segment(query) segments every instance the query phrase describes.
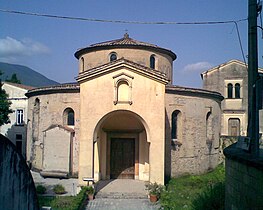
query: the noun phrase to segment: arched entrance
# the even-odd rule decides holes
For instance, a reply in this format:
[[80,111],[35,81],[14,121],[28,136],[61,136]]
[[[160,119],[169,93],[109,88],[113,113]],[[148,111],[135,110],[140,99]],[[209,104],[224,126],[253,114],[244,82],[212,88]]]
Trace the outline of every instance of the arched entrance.
[[94,131],[94,136],[96,140],[94,144],[94,178],[98,180],[103,179],[130,179],[149,180],[149,142],[147,142],[147,126],[140,116],[130,111],[123,110],[120,110],[109,113],[100,119]]

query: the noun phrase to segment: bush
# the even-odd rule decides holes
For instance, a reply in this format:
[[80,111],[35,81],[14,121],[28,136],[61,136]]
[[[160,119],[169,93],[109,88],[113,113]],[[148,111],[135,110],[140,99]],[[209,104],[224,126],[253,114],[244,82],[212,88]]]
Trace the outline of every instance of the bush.
[[194,199],[192,203],[193,210],[204,210],[202,209],[211,210],[215,210],[213,209],[220,210],[224,210],[225,194],[225,186],[224,182],[219,182],[212,185],[211,185],[207,188]]
[[64,186],[63,186],[59,184],[58,184],[53,187],[53,191],[57,194],[62,194],[66,193]]
[[95,193],[95,189],[91,186],[86,186],[82,188],[86,193],[88,195],[93,195]]
[[42,185],[38,185],[37,187],[36,185],[36,190],[37,194],[44,194],[46,191],[46,187]]

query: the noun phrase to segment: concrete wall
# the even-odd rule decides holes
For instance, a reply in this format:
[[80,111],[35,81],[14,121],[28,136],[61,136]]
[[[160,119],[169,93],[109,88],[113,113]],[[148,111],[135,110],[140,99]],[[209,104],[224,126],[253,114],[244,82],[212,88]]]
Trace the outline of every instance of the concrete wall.
[[258,157],[254,157],[247,152],[240,149],[236,148],[236,144],[234,144],[224,150],[224,153],[226,157],[226,174],[225,205],[225,209],[232,210],[246,210],[250,209],[257,210],[263,210],[263,201],[262,197],[263,193],[263,159]]
[[15,146],[7,138],[0,134],[0,166],[1,164],[0,171],[0,208],[5,210],[24,209],[30,209],[35,210],[39,209],[38,206],[37,196],[32,176],[24,158],[23,158],[21,154],[17,153]]

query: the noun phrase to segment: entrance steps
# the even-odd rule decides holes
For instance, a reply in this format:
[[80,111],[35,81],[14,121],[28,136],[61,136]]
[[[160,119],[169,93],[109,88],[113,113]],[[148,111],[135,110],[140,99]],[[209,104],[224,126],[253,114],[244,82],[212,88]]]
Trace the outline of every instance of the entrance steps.
[[102,198],[113,199],[147,199],[148,197],[148,193],[145,188],[145,183],[146,182],[137,180],[129,179],[114,179],[112,180],[104,180],[100,181],[95,185],[96,195],[95,194],[96,199]]

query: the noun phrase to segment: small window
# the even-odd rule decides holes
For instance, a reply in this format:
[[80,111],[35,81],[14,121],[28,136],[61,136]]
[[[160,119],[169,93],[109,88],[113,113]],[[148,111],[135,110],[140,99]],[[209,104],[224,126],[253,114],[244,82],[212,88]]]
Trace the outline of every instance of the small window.
[[84,58],[82,56],[81,61],[81,65],[80,63],[81,67],[81,71],[84,71]]
[[114,61],[117,60],[117,54],[115,53],[111,53],[110,56],[110,61]]
[[233,98],[233,86],[230,82],[227,86],[227,97],[229,98]]
[[64,110],[63,117],[64,125],[74,126],[75,122],[74,117],[75,119],[74,114],[74,113],[73,109],[69,108],[68,108]]
[[241,84],[237,83],[235,85],[235,98],[240,98],[240,85]]
[[16,140],[22,140],[22,134],[16,134]]
[[171,120],[172,122],[171,137],[174,141],[175,140],[179,139],[178,135],[181,130],[181,112],[179,110],[175,110],[172,114],[172,120]]
[[155,69],[155,57],[156,56],[152,55],[150,57],[150,67],[151,69]]
[[16,112],[16,124],[19,125],[23,125],[24,119],[23,120],[24,114],[22,109],[18,109]]

